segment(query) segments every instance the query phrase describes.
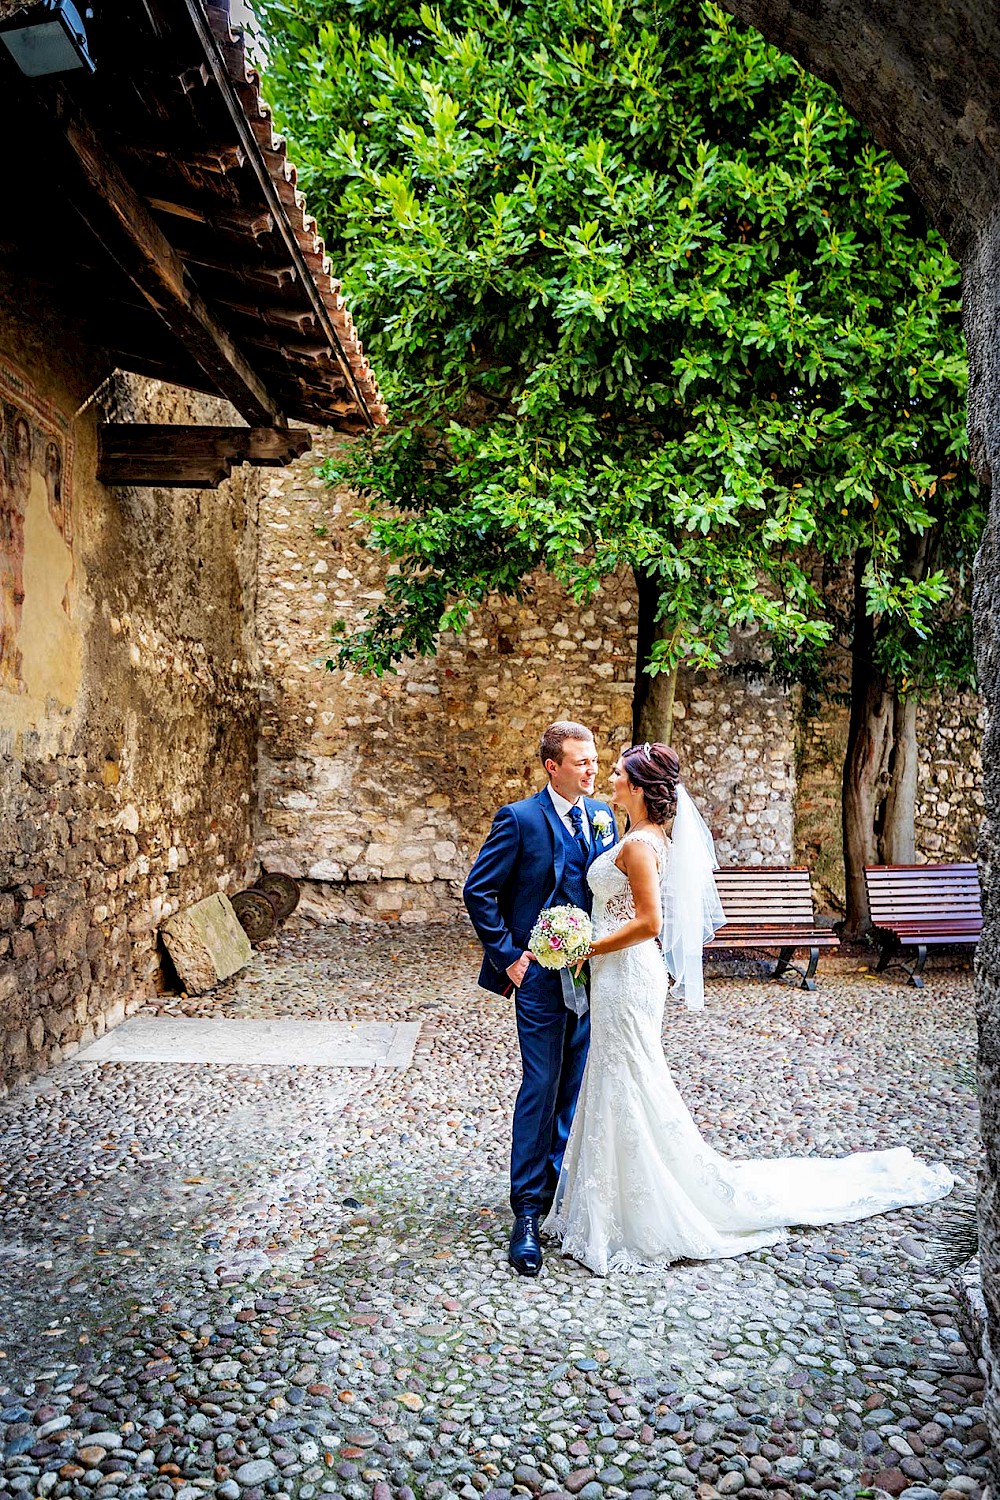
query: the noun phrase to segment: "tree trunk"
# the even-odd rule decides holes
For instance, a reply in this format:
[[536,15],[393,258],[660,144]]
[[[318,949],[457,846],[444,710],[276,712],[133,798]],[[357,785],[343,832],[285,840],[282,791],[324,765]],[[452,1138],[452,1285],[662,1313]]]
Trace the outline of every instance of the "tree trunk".
[[893,738],[893,693],[884,673],[877,668],[874,659],[875,634],[873,618],[866,611],[866,597],[862,581],[868,558],[863,550],[856,555],[854,573],[854,621],[851,681],[851,712],[844,766],[842,812],[846,896],[845,937],[861,938],[871,925],[863,867],[878,862],[875,829],[877,810],[885,795],[888,764]]
[[[879,862],[887,864],[911,864],[915,862],[915,809],[918,773],[917,730],[917,697],[913,694],[902,696],[897,689],[893,702],[893,741],[889,766],[889,782],[878,835]],[[910,535],[904,546],[907,573],[916,583],[926,577],[936,560],[939,530],[933,527],[922,533]]]
[[645,668],[652,658],[653,648],[658,641],[671,639],[676,633],[675,627],[657,618],[660,602],[660,583],[658,578],[634,570],[638,597],[638,620],[632,717],[632,743],[658,742],[670,744],[678,674],[678,669],[650,674]]
[[639,744],[647,742],[669,744],[671,740],[678,671],[676,666],[670,671],[661,672],[652,677],[646,674],[649,685],[638,716],[633,713],[633,742]]
[[913,864],[915,860],[915,808],[918,776],[917,719],[918,702],[915,696],[900,697],[897,692],[893,704],[894,740],[889,785],[886,798],[879,844],[879,862],[887,864]]

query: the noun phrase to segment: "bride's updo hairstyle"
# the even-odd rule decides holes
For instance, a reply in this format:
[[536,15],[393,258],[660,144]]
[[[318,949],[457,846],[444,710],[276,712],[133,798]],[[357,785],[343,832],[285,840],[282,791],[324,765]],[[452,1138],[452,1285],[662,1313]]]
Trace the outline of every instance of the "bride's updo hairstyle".
[[621,761],[630,783],[643,791],[647,815],[654,824],[663,825],[675,815],[677,804],[677,787],[679,779],[679,758],[673,749],[662,743],[634,745],[622,752]]

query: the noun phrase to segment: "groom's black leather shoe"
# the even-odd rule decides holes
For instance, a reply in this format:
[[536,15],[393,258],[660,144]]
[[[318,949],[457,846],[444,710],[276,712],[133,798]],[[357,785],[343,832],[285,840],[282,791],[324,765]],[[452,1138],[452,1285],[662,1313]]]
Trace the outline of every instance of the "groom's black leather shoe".
[[537,1277],[542,1265],[542,1252],[539,1235],[538,1215],[533,1213],[516,1215],[510,1242],[509,1253],[509,1261],[520,1275],[528,1277]]

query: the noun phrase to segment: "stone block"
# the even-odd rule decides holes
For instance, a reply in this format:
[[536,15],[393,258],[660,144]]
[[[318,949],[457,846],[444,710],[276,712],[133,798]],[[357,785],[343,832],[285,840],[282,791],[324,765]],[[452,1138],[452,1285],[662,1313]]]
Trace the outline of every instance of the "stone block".
[[5,1049],[8,1056],[16,1063],[21,1061],[27,1056],[28,1048],[28,1039],[27,1032],[21,1028],[7,1034],[5,1041]]
[[35,940],[33,934],[29,931],[19,931],[13,934],[12,945],[15,958],[22,959],[33,957],[35,952]]
[[164,943],[185,988],[191,994],[201,994],[245,967],[251,957],[250,942],[238,921],[230,901],[224,895],[217,893],[174,915],[161,928]]

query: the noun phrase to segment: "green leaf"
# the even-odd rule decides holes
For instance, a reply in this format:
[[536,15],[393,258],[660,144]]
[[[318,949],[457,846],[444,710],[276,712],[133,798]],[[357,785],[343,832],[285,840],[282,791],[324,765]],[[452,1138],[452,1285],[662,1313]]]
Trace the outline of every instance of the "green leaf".
[[331,661],[377,674],[413,654],[435,651],[440,630],[459,631],[491,594],[520,598],[534,569],[547,568],[578,601],[591,597],[609,575],[633,568],[657,578],[676,633],[673,662],[716,666],[734,629],[757,627],[778,671],[815,675],[826,640],[850,641],[851,609],[843,583],[857,554],[866,562],[862,605],[875,625],[878,658],[908,685],[972,680],[968,619],[972,551],[984,508],[967,461],[959,269],[919,211],[901,168],[850,117],[834,93],[712,3],[679,7],[600,0],[447,0],[438,7],[372,0],[257,0],[268,60],[264,83],[391,408],[392,428],[346,445],[321,472],[359,495],[359,527],[392,568],[384,595],[358,629],[339,635]]

